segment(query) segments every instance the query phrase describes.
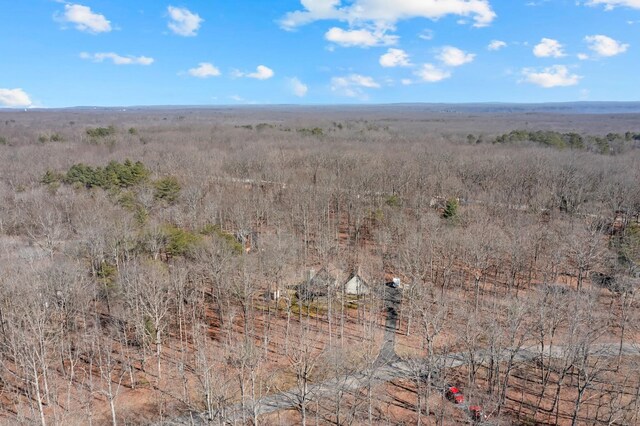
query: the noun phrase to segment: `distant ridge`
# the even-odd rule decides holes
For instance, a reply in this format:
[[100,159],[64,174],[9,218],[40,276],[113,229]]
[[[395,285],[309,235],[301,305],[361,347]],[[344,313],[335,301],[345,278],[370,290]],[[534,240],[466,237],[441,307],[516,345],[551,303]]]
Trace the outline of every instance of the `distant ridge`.
[[267,109],[278,110],[294,109],[303,110],[323,109],[346,110],[398,110],[407,109],[435,113],[474,113],[478,114],[541,113],[576,114],[615,114],[640,113],[640,101],[634,102],[586,101],[582,102],[534,103],[502,103],[498,102],[478,103],[401,103],[379,104],[306,104],[302,105],[290,104],[235,105],[179,105],[129,106],[80,106],[60,108],[0,108],[0,112],[17,111],[96,111],[126,112],[141,111],[218,110],[263,110]]

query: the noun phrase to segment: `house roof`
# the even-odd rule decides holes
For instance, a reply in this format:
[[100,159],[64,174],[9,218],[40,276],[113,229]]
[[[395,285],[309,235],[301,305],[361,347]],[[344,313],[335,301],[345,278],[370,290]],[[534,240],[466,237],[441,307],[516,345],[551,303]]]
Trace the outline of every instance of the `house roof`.
[[321,285],[326,286],[330,284],[335,284],[335,278],[328,272],[327,268],[323,268],[315,274],[308,282],[312,283],[314,285]]
[[330,288],[335,287],[336,279],[330,274],[326,268],[323,268],[314,275],[314,276],[298,285],[297,290],[298,297],[302,299],[312,299],[319,297],[327,296]]
[[355,271],[351,273],[345,282],[345,284],[350,282],[352,279],[357,278],[361,281],[361,283],[367,286],[369,286],[369,285],[366,279],[358,272]]

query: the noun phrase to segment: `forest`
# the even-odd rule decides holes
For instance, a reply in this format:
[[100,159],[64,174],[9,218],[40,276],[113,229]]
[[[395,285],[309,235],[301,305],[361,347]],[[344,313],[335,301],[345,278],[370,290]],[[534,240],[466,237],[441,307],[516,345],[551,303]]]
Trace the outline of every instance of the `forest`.
[[525,111],[437,111],[399,104],[395,106],[85,109],[0,111],[0,424],[79,425],[627,425],[640,424],[640,123],[640,114]]

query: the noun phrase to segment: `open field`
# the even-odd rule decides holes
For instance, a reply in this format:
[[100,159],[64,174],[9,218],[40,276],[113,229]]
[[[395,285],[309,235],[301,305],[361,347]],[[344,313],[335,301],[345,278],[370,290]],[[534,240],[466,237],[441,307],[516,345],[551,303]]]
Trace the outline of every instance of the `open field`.
[[[480,424],[630,425],[640,423],[640,380],[637,374],[640,340],[640,114],[601,110],[605,106],[548,107],[402,105],[367,107],[302,107],[77,109],[45,111],[0,111],[0,424],[186,424],[205,421],[215,424],[472,424],[468,406],[480,403],[486,416]],[[446,385],[460,386],[468,404],[458,407],[443,396]],[[362,286],[347,286],[354,274],[362,279]]]

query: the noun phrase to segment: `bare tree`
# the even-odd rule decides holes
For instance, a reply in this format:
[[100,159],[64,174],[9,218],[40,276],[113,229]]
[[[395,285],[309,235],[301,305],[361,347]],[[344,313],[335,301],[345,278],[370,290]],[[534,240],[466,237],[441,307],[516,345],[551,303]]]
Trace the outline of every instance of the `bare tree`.
[[302,330],[299,339],[299,344],[291,348],[288,355],[289,365],[292,372],[295,376],[295,385],[291,391],[291,399],[301,416],[301,425],[307,425],[308,407],[314,396],[313,389],[311,385],[313,380],[313,374],[318,365],[320,352],[314,345],[313,337],[308,330]]
[[157,263],[140,264],[136,262],[128,266],[123,272],[123,281],[126,285],[131,299],[128,303],[134,303],[134,307],[139,310],[138,320],[142,320],[145,332],[155,345],[156,353],[157,385],[161,379],[161,361],[164,332],[168,325],[166,319],[170,309],[170,273],[163,264]]
[[245,341],[230,348],[230,353],[227,357],[227,362],[235,371],[240,390],[241,404],[241,413],[243,422],[246,422],[246,415],[250,413],[250,420],[254,425],[258,425],[258,406],[257,402],[265,390],[265,383],[260,376],[260,368],[263,361],[262,356],[262,351],[257,347],[253,341],[246,339]]

